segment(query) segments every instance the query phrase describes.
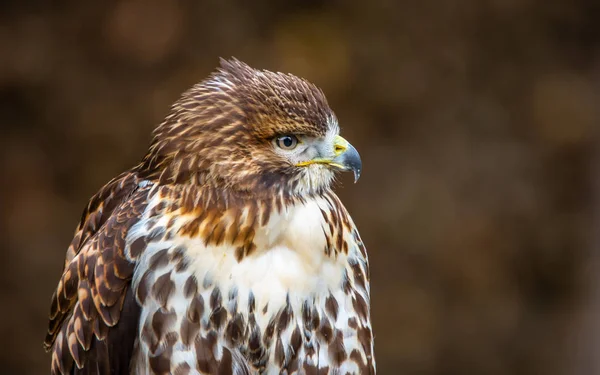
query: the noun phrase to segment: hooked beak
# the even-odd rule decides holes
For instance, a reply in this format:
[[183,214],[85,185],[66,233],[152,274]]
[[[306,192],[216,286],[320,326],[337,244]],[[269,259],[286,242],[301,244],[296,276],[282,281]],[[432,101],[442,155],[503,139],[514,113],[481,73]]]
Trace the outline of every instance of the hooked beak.
[[354,182],[356,183],[360,176],[362,169],[362,164],[360,156],[357,150],[346,140],[339,135],[334,138],[333,151],[334,157],[330,158],[317,158],[297,164],[297,166],[304,166],[317,163],[320,164],[326,164],[344,171],[353,171],[354,175]]

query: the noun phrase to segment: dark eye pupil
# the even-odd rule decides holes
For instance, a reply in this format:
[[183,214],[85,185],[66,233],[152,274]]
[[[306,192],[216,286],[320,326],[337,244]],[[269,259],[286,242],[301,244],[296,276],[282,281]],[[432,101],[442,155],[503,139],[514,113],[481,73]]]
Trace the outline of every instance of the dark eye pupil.
[[295,136],[291,135],[283,135],[285,136],[280,136],[275,139],[275,142],[278,147],[285,150],[291,150],[295,148],[298,142],[297,138]]

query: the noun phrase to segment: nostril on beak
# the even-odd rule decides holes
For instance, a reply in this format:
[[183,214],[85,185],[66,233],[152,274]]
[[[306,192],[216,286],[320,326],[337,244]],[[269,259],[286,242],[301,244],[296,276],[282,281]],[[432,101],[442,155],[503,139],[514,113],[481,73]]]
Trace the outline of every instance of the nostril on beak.
[[335,155],[337,156],[344,152],[347,149],[343,146],[339,145],[335,145],[334,150]]

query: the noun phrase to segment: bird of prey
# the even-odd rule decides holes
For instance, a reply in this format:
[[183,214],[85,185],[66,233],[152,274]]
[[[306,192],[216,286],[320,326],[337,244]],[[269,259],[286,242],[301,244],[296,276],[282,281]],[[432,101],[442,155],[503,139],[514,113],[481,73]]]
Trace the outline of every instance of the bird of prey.
[[356,149],[339,134],[338,122],[319,87],[293,75],[253,69],[237,59],[221,60],[221,66],[212,75],[183,94],[156,130],[149,150],[138,165],[110,181],[93,196],[84,211],[67,254],[62,275],[52,298],[45,348],[51,352],[51,374],[375,374],[375,364],[369,302],[369,270],[366,250],[351,217],[331,188],[337,171],[354,171],[355,181],[361,173],[361,160]]

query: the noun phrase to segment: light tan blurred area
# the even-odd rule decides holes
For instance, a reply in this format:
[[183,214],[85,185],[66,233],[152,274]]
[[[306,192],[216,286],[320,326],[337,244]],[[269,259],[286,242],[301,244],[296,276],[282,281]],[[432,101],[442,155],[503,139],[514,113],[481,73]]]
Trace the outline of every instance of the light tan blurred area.
[[312,81],[323,89],[339,120],[343,134],[361,153],[364,170],[357,185],[346,175],[336,189],[356,222],[370,255],[372,307],[378,374],[500,374],[600,374],[600,156],[598,135],[600,116],[600,3],[596,0],[532,0],[216,1],[129,0],[125,1],[4,1],[0,6],[0,229],[0,374],[49,374],[50,357],[43,350],[50,299],[62,269],[65,251],[88,198],[113,176],[137,163],[146,151],[152,131],[182,92],[217,68],[220,58],[234,56],[257,68],[289,72]]

